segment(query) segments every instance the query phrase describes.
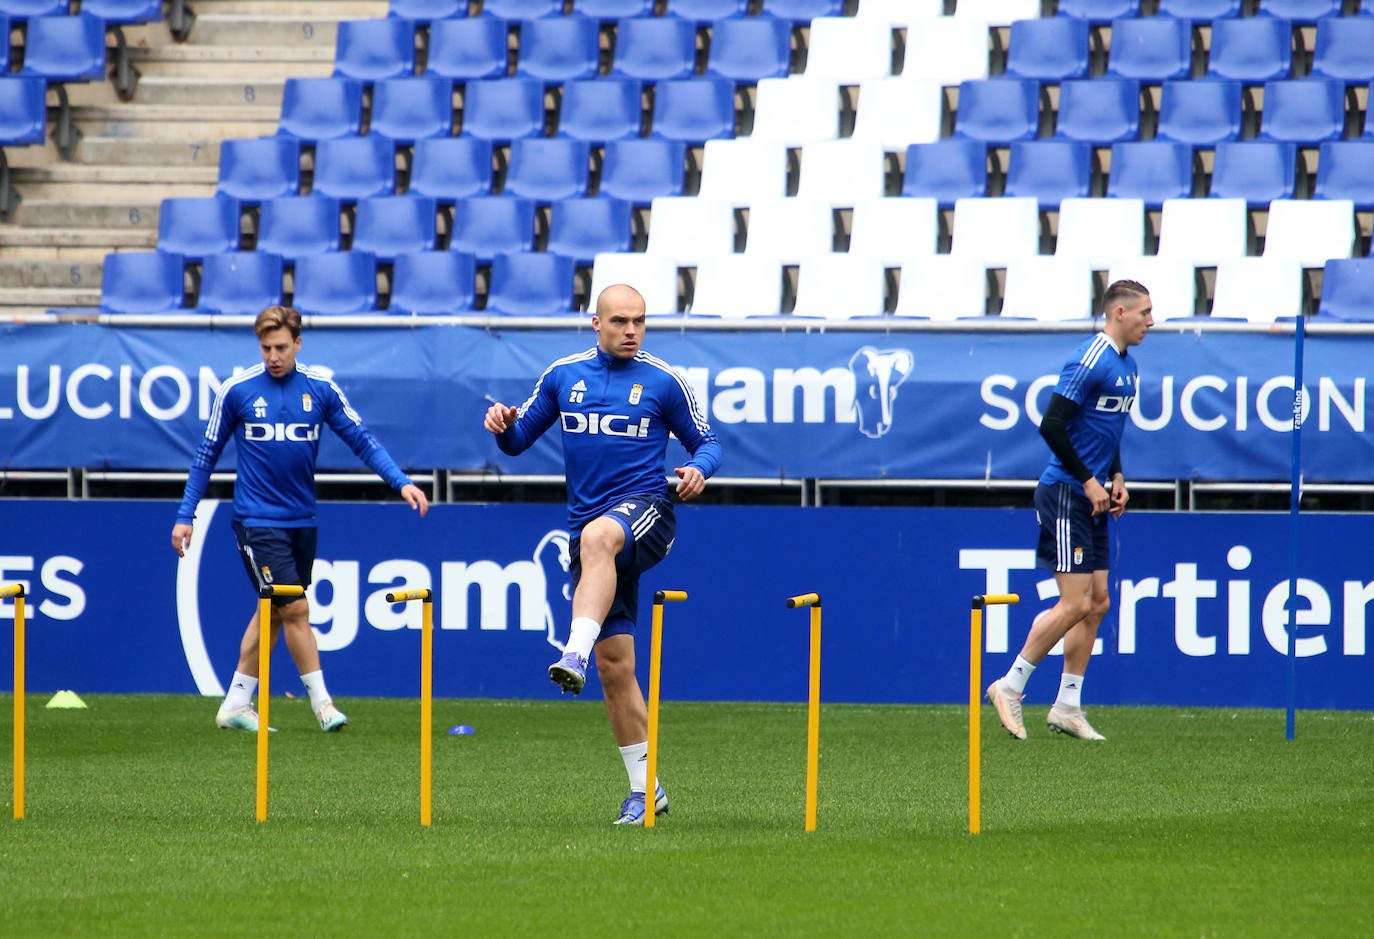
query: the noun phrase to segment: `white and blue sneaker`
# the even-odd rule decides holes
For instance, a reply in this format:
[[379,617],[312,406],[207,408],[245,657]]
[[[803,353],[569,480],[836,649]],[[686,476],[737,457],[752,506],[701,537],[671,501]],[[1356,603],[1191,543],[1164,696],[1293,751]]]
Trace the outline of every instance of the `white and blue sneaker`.
[[586,682],[586,674],[587,660],[583,657],[574,652],[567,652],[555,663],[549,667],[548,671],[551,681],[560,686],[562,692],[571,692],[575,695],[579,695]]
[[[243,705],[239,707],[227,710],[222,707],[217,713],[216,720],[216,726],[221,729],[239,730],[252,732],[256,733],[259,729],[259,718],[257,712],[249,705]],[[268,727],[269,732],[276,732],[275,728]]]
[[327,701],[315,712],[322,732],[336,732],[348,725],[348,718],[335,707],[331,701]]
[[[619,817],[615,820],[614,825],[630,825],[643,824],[646,808],[645,793],[632,791],[622,804]],[[669,802],[663,787],[659,783],[656,787],[655,815],[666,815],[669,811]]]

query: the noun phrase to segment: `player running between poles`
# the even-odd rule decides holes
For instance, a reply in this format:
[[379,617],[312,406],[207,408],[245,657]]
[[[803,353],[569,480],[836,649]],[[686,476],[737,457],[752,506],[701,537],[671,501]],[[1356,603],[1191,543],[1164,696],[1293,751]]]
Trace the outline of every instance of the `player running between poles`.
[[635,672],[634,632],[640,575],[665,557],[673,544],[676,524],[664,472],[669,433],[677,437],[691,456],[676,469],[678,498],[685,502],[699,495],[719,464],[721,451],[702,410],[682,376],[664,362],[641,349],[646,320],[644,299],[635,289],[623,284],[607,287],[597,299],[592,325],[597,334],[597,346],[556,360],[541,374],[530,397],[518,409],[496,402],[485,412],[484,425],[505,454],[519,455],[556,422],[561,429],[572,539],[569,552],[573,599],[571,631],[562,657],[548,669],[550,678],[566,692],[581,693],[593,648],[610,724],[629,777],[630,795],[623,802],[616,824],[643,824],[648,786],[654,785],[654,813],[666,814],[669,800],[658,780],[647,780],[648,712]]
[[1104,329],[1078,347],[1064,367],[1039,430],[1053,453],[1035,491],[1035,507],[1040,529],[1036,566],[1052,570],[1060,592],[1058,602],[1034,623],[1020,653],[1005,676],[991,683],[986,693],[1005,729],[1014,739],[1027,739],[1022,713],[1023,690],[1036,667],[1062,638],[1064,642],[1063,669],[1058,697],[1046,716],[1050,730],[1085,740],[1106,740],[1089,722],[1081,706],[1082,687],[1100,623],[1110,607],[1108,580],[1110,557],[1108,517],[1121,517],[1129,498],[1119,457],[1121,438],[1138,390],[1138,371],[1128,349],[1141,343],[1153,322],[1149,290],[1134,281],[1116,281],[1104,293]]

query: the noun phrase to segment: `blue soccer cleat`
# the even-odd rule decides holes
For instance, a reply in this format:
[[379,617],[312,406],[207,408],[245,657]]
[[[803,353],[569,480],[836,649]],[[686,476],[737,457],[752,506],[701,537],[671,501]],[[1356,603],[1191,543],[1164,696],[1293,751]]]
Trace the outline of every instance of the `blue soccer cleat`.
[[[643,825],[646,807],[645,793],[632,791],[622,804],[619,817],[615,820],[614,825]],[[659,783],[656,787],[655,815],[666,815],[669,811],[669,802],[663,787]]]
[[574,652],[567,652],[555,663],[549,667],[548,671],[550,679],[561,688],[562,692],[571,692],[575,695],[579,694],[586,684],[586,672],[587,660]]

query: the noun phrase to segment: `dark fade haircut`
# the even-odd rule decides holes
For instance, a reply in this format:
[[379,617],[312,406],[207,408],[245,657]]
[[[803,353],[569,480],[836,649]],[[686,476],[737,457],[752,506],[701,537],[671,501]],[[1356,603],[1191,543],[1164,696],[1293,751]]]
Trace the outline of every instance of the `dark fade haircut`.
[[1149,295],[1149,290],[1137,281],[1123,279],[1114,282],[1108,286],[1103,296],[1102,307],[1103,316],[1107,314],[1118,303],[1136,297]]
[[288,329],[293,339],[300,339],[302,324],[301,315],[295,308],[279,305],[266,307],[257,317],[254,324],[254,332],[260,338],[267,333],[282,328]]

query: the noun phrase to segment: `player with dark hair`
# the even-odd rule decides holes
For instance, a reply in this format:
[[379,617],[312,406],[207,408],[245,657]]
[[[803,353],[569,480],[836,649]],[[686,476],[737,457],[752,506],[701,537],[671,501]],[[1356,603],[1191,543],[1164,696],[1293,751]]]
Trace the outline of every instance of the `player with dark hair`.
[[601,291],[591,323],[597,335],[596,347],[555,360],[540,376],[530,397],[518,408],[493,402],[483,422],[503,452],[518,456],[555,423],[561,428],[571,532],[570,574],[574,591],[571,630],[562,658],[548,669],[550,678],[564,690],[579,694],[585,684],[587,662],[594,648],[608,717],[629,778],[631,795],[623,801],[616,824],[642,824],[646,810],[646,791],[653,785],[655,814],[668,812],[668,799],[658,780],[647,780],[647,707],[635,673],[634,636],[640,574],[665,558],[674,541],[676,522],[664,471],[669,433],[677,437],[691,457],[673,471],[679,478],[677,497],[685,502],[700,494],[719,465],[721,450],[700,407],[682,376],[661,360],[641,349],[646,319],[645,301],[635,289],[621,283]]
[[1081,705],[1082,686],[1100,623],[1110,607],[1108,517],[1121,517],[1129,498],[1122,470],[1119,444],[1137,393],[1137,367],[1128,349],[1141,343],[1153,322],[1149,291],[1136,281],[1113,282],[1104,294],[1104,329],[1077,347],[1063,369],[1039,429],[1053,454],[1037,486],[1034,502],[1040,527],[1036,566],[1053,570],[1060,594],[1057,603],[1034,623],[1023,647],[1006,675],[990,685],[986,692],[1008,734],[1018,739],[1027,739],[1021,711],[1024,688],[1034,669],[1060,640],[1064,639],[1064,659],[1059,694],[1046,719],[1051,730],[1086,740],[1105,740],[1088,721]]
[[[309,585],[317,542],[315,471],[322,425],[327,424],[358,457],[424,517],[429,502],[372,435],[327,372],[296,362],[301,343],[301,315],[292,308],[272,305],[259,314],[254,325],[263,361],[226,380],[216,395],[204,436],[194,456],[172,534],[172,546],[180,557],[191,544],[195,511],[226,443],[233,437],[237,448],[237,479],[234,491],[234,529],[243,562],[256,591],[265,583]],[[273,598],[270,644],[283,632],[322,731],[337,731],[348,724],[346,716],[335,707],[324,683],[317,642],[309,622],[307,600],[303,598]],[[238,665],[215,721],[219,728],[258,731],[258,716],[251,701],[258,679],[260,625],[257,606],[242,638]]]

